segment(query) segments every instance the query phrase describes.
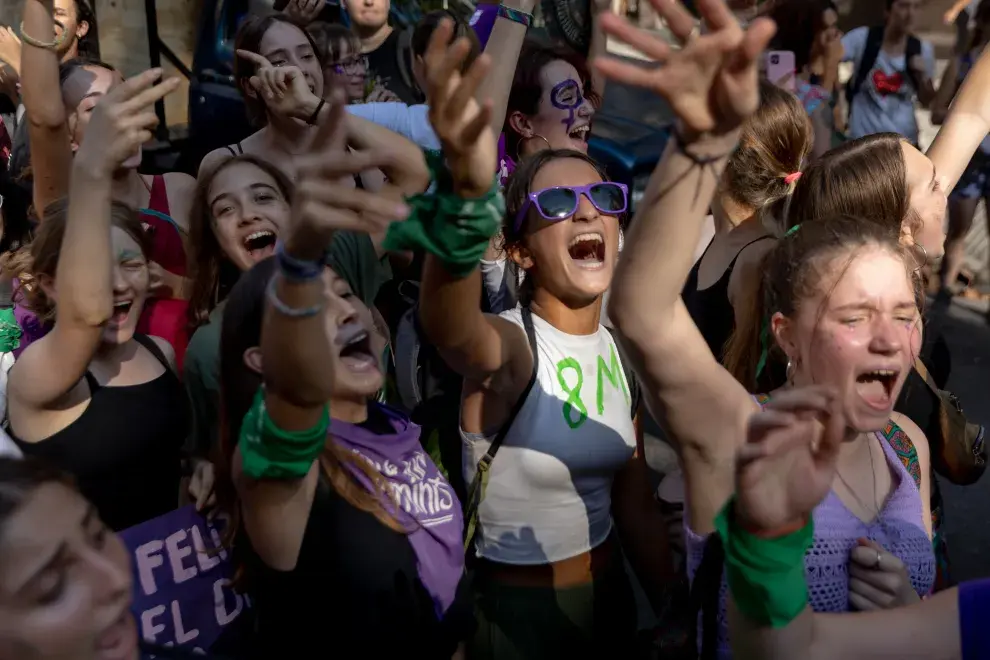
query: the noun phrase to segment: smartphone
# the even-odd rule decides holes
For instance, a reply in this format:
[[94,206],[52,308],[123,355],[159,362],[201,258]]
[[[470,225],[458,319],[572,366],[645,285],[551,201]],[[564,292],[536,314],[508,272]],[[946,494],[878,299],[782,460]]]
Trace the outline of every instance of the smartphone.
[[795,53],[792,51],[770,51],[765,54],[766,62],[766,76],[769,81],[787,90],[792,92],[796,91],[796,64]]

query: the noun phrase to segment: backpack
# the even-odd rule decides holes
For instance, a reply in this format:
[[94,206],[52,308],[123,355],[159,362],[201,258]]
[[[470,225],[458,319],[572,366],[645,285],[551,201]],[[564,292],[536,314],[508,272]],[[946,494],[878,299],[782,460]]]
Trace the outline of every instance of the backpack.
[[[875,64],[881,50],[885,28],[881,26],[876,26],[869,29],[864,51],[855,75],[848,81],[846,89],[846,96],[851,108],[852,101],[868,78]],[[922,51],[922,42],[916,37],[910,34],[907,41],[905,56],[905,76],[915,90],[919,90],[919,82],[915,73],[909,66],[910,61],[916,56],[920,55]]]

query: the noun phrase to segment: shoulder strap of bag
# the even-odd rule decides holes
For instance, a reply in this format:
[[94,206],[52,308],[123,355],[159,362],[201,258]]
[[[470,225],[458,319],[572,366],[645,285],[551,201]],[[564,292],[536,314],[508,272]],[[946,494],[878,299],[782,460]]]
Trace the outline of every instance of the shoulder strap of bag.
[[623,372],[629,391],[631,405],[630,414],[635,421],[640,406],[642,395],[642,391],[635,372],[631,367],[631,361],[627,356],[614,330],[605,326],[612,338],[617,350]]
[[876,26],[869,29],[864,51],[859,66],[848,90],[847,96],[849,101],[857,94],[868,77],[874,65],[882,47],[884,28],[883,26]]
[[531,311],[528,307],[522,307],[522,318],[524,327],[533,356],[533,370],[529,381],[510,411],[509,415],[493,439],[487,451],[478,462],[476,472],[469,487],[467,497],[467,506],[465,510],[465,550],[469,552],[477,527],[478,511],[487,487],[490,467],[501,445],[504,441],[511,427],[526,401],[537,379],[539,357]]
[[921,359],[915,359],[914,364],[915,370],[921,375],[929,389],[939,398],[941,395],[941,390],[934,381],[934,380],[926,366]]

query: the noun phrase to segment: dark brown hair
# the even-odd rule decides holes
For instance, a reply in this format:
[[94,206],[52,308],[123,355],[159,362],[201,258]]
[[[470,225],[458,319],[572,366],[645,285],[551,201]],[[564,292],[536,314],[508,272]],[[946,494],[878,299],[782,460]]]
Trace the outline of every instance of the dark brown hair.
[[[219,301],[223,299],[226,287],[232,286],[240,274],[230,263],[216,238],[210,201],[208,197],[210,188],[217,175],[229,167],[243,163],[253,165],[273,179],[287,203],[291,204],[294,191],[294,186],[281,170],[270,163],[252,155],[243,154],[224,160],[208,172],[201,174],[198,178],[190,214],[190,248],[188,266],[192,284],[187,314],[190,327],[195,328],[207,321],[210,313]],[[225,273],[225,266],[229,272]]]
[[795,187],[788,212],[787,228],[838,215],[846,215],[876,222],[899,235],[902,224],[906,222],[913,228],[921,221],[910,209],[910,193],[907,183],[903,147],[904,137],[893,133],[879,133],[848,142],[830,151],[808,167]]
[[315,21],[307,26],[306,30],[318,48],[318,53],[325,67],[337,63],[340,59],[343,50],[342,46],[346,45],[350,53],[360,55],[361,51],[361,42],[355,33],[344,26],[323,21]]
[[521,49],[507,105],[503,131],[506,137],[506,151],[514,159],[519,151],[520,135],[513,130],[509,121],[513,113],[518,111],[525,115],[536,115],[539,111],[539,106],[544,90],[541,75],[546,66],[558,60],[569,63],[576,69],[584,91],[584,97],[597,106],[601,99],[593,87],[591,75],[585,59],[576,53],[562,46],[547,46],[528,39]]
[[294,24],[284,14],[277,13],[264,16],[249,16],[238,30],[235,39],[234,77],[236,85],[244,101],[248,117],[252,124],[259,128],[267,124],[267,111],[263,100],[249,93],[250,87],[249,80],[256,72],[256,65],[246,59],[236,56],[236,50],[243,50],[260,54],[260,44],[269,28],[276,23],[283,23],[299,30],[311,45],[320,62],[321,70],[324,64],[319,47],[310,33]]
[[[520,244],[526,236],[530,217],[525,217],[518,231],[515,226],[516,217],[528,198],[534,180],[539,171],[549,162],[559,159],[576,159],[584,162],[594,169],[603,181],[609,180],[605,171],[600,165],[586,154],[575,150],[563,149],[547,149],[532,154],[522,159],[506,183],[504,194],[506,209],[502,229],[503,249]],[[532,269],[527,274],[519,290],[515,292],[517,299],[526,303],[530,298],[535,284],[532,275],[536,273]],[[514,284],[519,280],[511,276],[508,281]],[[619,216],[620,223],[624,220],[624,216]],[[510,266],[515,267],[510,258]],[[531,209],[530,213],[536,212]]]
[[[34,457],[18,458],[4,456],[0,458],[0,531],[6,522],[40,486],[50,483],[57,483],[76,491],[76,487],[71,476],[48,462]],[[46,521],[38,521],[39,526]]]
[[[776,312],[792,318],[802,302],[816,295],[830,274],[843,272],[862,248],[878,247],[900,257],[904,261],[906,272],[913,268],[913,256],[900,244],[898,232],[884,225],[845,215],[836,215],[804,223],[797,229],[778,241],[773,249],[766,254],[759,270],[761,276],[749,293],[750,300],[742,301],[743,319],[735,328],[726,346],[723,364],[730,373],[751,392],[761,391],[756,372],[761,353],[766,348],[768,362],[782,359],[782,352],[777,349],[769,329],[769,321]],[[917,276],[912,276],[916,297],[920,299],[920,284]],[[837,268],[835,264],[843,256],[846,262]]]
[[795,53],[795,66],[797,73],[802,72],[809,63],[811,54],[817,39],[824,27],[824,13],[829,10],[838,12],[836,4],[831,0],[779,0],[772,3],[765,13],[780,27],[771,43],[771,50],[790,51]]
[[[20,279],[21,284],[18,290],[18,299],[44,322],[54,321],[56,315],[55,304],[44,292],[38,282],[42,276],[55,277],[66,226],[69,207],[68,200],[64,198],[52,203],[46,208],[43,221],[37,229],[32,242],[6,260],[4,267],[13,275]],[[145,258],[151,258],[151,238],[144,228],[136,211],[120,202],[112,201],[110,210],[112,226],[122,229],[138,243]]]
[[413,32],[411,40],[411,48],[413,56],[424,56],[433,33],[442,20],[449,18],[454,22],[454,30],[449,44],[462,37],[469,39],[470,45],[470,51],[462,66],[462,71],[466,71],[481,53],[480,43],[474,30],[467,22],[453,12],[441,9],[430,12],[423,16],[417,24]]
[[784,223],[784,211],[789,196],[795,186],[785,182],[785,177],[800,170],[812,147],[813,139],[813,128],[809,117],[802,105],[794,95],[763,79],[760,83],[761,106],[744,124],[738,147],[728,162],[722,180],[725,192],[736,202],[755,211],[757,217],[762,220],[772,218],[777,227],[776,233],[781,234],[780,228]]
[[[220,348],[221,427],[218,457],[214,461],[217,472],[217,498],[220,509],[232,517],[231,531],[236,530],[239,520],[237,497],[230,470],[243,419],[250,408],[262,381],[261,375],[250,369],[244,364],[244,352],[260,345],[267,286],[276,271],[275,259],[271,257],[258,263],[242,276],[230,293],[223,314]],[[352,506],[373,515],[383,524],[396,531],[406,531],[384,503],[389,497],[383,477],[363,460],[335,442],[331,434],[319,459],[323,474],[333,489]],[[372,491],[364,486],[355,474],[360,475],[373,485]]]

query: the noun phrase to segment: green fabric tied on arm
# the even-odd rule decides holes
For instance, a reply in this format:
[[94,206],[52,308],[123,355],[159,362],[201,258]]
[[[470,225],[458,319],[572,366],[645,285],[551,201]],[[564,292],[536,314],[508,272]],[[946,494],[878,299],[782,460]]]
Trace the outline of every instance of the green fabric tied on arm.
[[505,204],[495,178],[488,193],[481,198],[465,200],[453,192],[453,181],[443,162],[442,153],[429,153],[425,155],[436,187],[434,192],[410,196],[405,199],[411,210],[407,220],[391,223],[382,246],[388,251],[425,250],[443,261],[448,271],[456,277],[465,277],[475,269],[483,256],[491,238],[499,231],[505,212]]
[[757,625],[781,628],[793,621],[808,604],[808,590],[805,575],[804,557],[813,540],[814,531],[811,518],[802,529],[782,537],[771,539],[764,539],[749,533],[736,522],[733,507],[736,500],[732,497],[714,521],[716,531],[722,539],[725,551],[726,576],[732,597],[739,611]]
[[279,480],[298,479],[306,476],[314,462],[323,450],[330,422],[329,407],[325,406],[322,418],[313,428],[302,431],[290,432],[278,428],[268,415],[264,404],[264,388],[259,388],[251,408],[245,416],[240,432],[239,442],[242,458],[242,467],[245,474],[252,479],[274,479]]
[[4,353],[11,352],[19,347],[22,334],[22,330],[16,320],[13,308],[0,309],[0,353]]

